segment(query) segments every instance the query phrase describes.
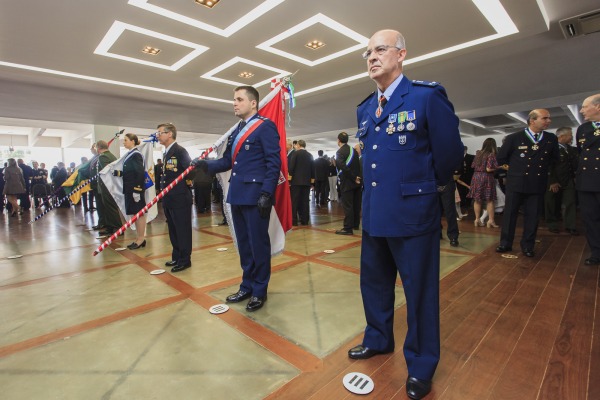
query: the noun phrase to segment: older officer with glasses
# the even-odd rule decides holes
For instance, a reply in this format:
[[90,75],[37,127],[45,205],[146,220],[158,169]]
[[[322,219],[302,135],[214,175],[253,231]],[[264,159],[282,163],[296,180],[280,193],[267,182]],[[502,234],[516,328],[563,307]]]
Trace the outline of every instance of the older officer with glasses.
[[440,358],[439,308],[440,214],[438,194],[452,178],[454,169],[462,161],[463,149],[458,129],[458,120],[442,86],[435,82],[411,81],[402,74],[402,63],[406,56],[404,37],[399,32],[391,30],[382,30],[373,35],[363,56],[367,60],[368,74],[378,88],[360,104],[357,111],[359,143],[362,151],[364,185],[363,198],[363,227],[360,280],[367,325],[362,344],[349,350],[349,358],[366,359],[378,354],[391,352],[395,349],[393,326],[396,277],[400,273],[406,298],[408,332],[404,344],[404,353],[408,368],[407,395],[412,399],[421,399],[430,392],[433,376]]

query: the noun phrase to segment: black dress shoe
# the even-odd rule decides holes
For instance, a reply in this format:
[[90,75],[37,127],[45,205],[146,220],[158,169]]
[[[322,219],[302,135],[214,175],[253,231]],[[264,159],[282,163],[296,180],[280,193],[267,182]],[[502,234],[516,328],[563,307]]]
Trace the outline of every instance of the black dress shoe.
[[555,233],[556,234],[560,233],[560,230],[557,228],[549,228],[549,230],[551,233]]
[[170,267],[176,266],[177,265],[177,261],[173,260],[171,261],[167,261],[165,264],[165,266]]
[[335,233],[339,235],[353,235],[353,231],[352,230],[344,229],[340,229],[342,230],[337,230]]
[[595,257],[591,257],[587,259],[584,262],[585,265],[600,265],[600,258]]
[[416,377],[408,376],[406,383],[406,388],[407,394],[409,398],[415,400],[419,400],[423,398],[430,393],[432,384],[431,381],[423,380],[415,378]]
[[525,249],[524,248],[523,253],[526,257],[530,257],[531,258],[535,256],[535,254],[533,250],[531,249]]
[[459,246],[459,242],[458,239],[451,239],[450,242],[450,246],[454,247],[458,247]]
[[93,225],[91,229],[94,230],[99,230],[104,229],[104,226],[102,225],[95,225],[94,227]]
[[575,229],[566,229],[566,233],[567,231],[570,235],[575,236],[579,236],[579,234],[577,230]]
[[235,303],[240,302],[247,299],[251,297],[251,292],[247,292],[242,290],[239,290],[239,291],[235,293],[230,295],[226,298],[226,302],[231,303]]
[[179,264],[175,266],[171,269],[171,272],[174,273],[179,272],[191,267],[191,262],[188,263],[179,265]]
[[512,251],[512,247],[508,246],[500,245],[496,248],[496,252],[501,253]]
[[260,297],[252,296],[248,302],[246,306],[246,310],[250,312],[252,312],[262,308],[267,299],[267,298],[266,294],[264,297]]
[[146,241],[145,239],[142,243],[138,244],[135,242],[134,242],[127,246],[128,249],[133,250],[140,248],[142,248],[146,246]]
[[359,345],[352,348],[348,351],[348,354],[349,358],[354,359],[367,359],[373,357],[374,355],[381,354],[381,352],[364,346],[363,345]]
[[223,221],[218,224],[220,226],[227,226],[228,224],[228,222],[227,221]]

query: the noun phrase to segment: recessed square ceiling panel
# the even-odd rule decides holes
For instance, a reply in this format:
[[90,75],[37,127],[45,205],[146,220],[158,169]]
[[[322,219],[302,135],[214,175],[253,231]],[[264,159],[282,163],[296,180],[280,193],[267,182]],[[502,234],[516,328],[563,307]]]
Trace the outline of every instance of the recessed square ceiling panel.
[[[176,71],[183,66],[210,48],[208,47],[159,33],[146,29],[118,21],[115,21],[94,52],[96,54],[131,62],[168,70]],[[133,49],[137,41],[140,50],[147,45],[154,47],[151,43],[158,43],[158,46],[162,45],[168,47],[167,55],[160,58],[153,58],[154,61],[148,61],[149,56],[139,52],[136,53]],[[175,58],[175,54],[184,55],[176,60],[169,58]],[[146,37],[147,42],[142,45],[143,41],[142,35]],[[119,50],[126,54],[118,53]],[[175,62],[168,64],[166,63],[171,61]],[[124,43],[116,44],[120,41]],[[175,49],[179,46],[179,50]],[[188,49],[192,49],[191,53]],[[163,61],[164,63],[156,62]]]
[[[356,45],[356,41],[320,23],[317,23],[298,33],[282,40],[273,47],[279,50],[296,55],[304,59],[310,60],[312,62],[319,59],[339,52]],[[325,44],[323,47],[315,50],[307,47],[306,44],[315,40]]]
[[[296,61],[309,66],[314,66],[323,63],[364,48],[368,43],[368,38],[352,30],[324,15],[320,13],[291,28],[264,42],[255,47]],[[289,52],[273,47],[275,45],[290,37],[300,34],[308,29],[317,24],[323,25],[331,30],[349,38],[353,44],[348,47],[313,60],[308,59],[299,55],[299,53],[307,53],[299,49],[294,53]]]
[[[216,68],[202,75],[203,76],[200,77],[235,86],[250,85],[258,87],[270,82],[274,79],[290,75],[291,73],[286,71],[240,57],[235,57]],[[231,77],[236,76],[242,70],[254,73],[254,77],[255,83],[236,81],[232,80]],[[259,81],[258,79],[265,76],[264,71],[269,71],[268,78]],[[271,75],[274,71],[277,75]],[[217,73],[222,76],[218,78]]]
[[[189,12],[189,15],[194,15],[195,19],[181,12],[188,12],[188,9],[180,6],[174,7],[171,1],[167,8],[156,4],[151,4],[149,0],[129,0],[128,4],[138,7],[157,14],[198,28],[207,31],[226,37],[230,36],[286,0],[266,0],[259,3],[259,5],[247,12],[242,12],[242,17],[232,22],[229,26],[222,28],[215,26],[215,19],[222,21],[224,16],[232,16],[231,7],[235,6],[236,10],[248,3],[252,3],[252,1],[243,2],[238,0],[230,4],[228,10],[226,4],[219,3],[214,9],[210,10],[206,9],[195,13]],[[198,19],[199,14],[211,22],[210,24]],[[190,4],[195,6],[194,2],[190,0]],[[200,7],[196,6],[197,10],[205,7]],[[158,0],[153,3],[161,3]]]

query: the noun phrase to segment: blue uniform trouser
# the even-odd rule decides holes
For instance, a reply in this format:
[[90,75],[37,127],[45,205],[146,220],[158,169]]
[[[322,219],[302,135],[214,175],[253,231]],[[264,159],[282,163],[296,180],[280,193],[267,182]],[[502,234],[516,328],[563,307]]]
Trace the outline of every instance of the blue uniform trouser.
[[260,297],[266,296],[271,273],[271,247],[268,229],[270,217],[265,219],[261,218],[257,206],[237,205],[231,205],[232,216],[240,257],[241,267],[243,271],[242,282],[240,286],[240,290],[252,293],[253,296]]
[[404,344],[404,352],[409,374],[419,379],[430,380],[433,376],[440,358],[439,295],[440,229],[416,237],[373,237],[363,230],[360,279],[363,302],[367,323],[363,342],[364,346],[383,352],[393,351],[395,345],[393,327],[396,280],[399,271],[406,299],[408,329]]

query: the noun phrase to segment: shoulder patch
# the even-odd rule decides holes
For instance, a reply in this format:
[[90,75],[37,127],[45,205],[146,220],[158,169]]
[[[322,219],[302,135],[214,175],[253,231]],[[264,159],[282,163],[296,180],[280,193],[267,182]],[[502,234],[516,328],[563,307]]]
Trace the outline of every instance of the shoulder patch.
[[423,86],[434,87],[440,85],[440,83],[439,82],[431,81],[413,80],[412,79],[412,83],[415,85]]
[[267,121],[269,120],[269,118],[259,115],[258,114],[257,118],[262,120]]
[[360,106],[368,100],[374,95],[375,95],[376,92],[374,90],[372,93],[367,96],[364,100],[360,102],[357,106],[358,107]]

